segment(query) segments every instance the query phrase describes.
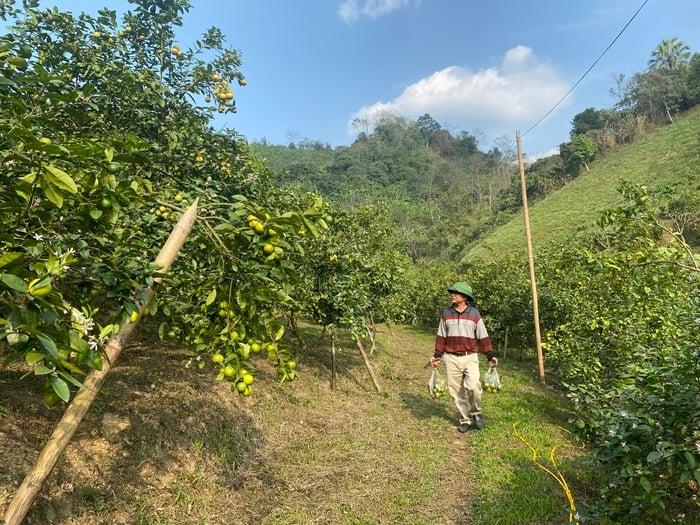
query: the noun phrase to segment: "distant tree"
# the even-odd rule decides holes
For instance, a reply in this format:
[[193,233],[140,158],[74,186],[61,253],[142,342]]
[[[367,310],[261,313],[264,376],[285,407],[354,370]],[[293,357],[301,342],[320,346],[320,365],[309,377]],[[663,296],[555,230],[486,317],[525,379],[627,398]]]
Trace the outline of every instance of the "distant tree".
[[572,160],[578,165],[583,165],[587,171],[590,171],[588,164],[588,162],[594,158],[596,151],[596,147],[594,142],[590,138],[585,135],[577,135],[572,138],[570,145],[570,151]]
[[652,54],[651,58],[648,63],[650,69],[674,69],[678,67],[682,64],[687,64],[691,56],[691,52],[689,46],[684,43],[674,36],[672,39],[663,39],[661,43],[656,47]]
[[327,150],[331,149],[330,143],[325,142],[325,143],[318,140],[314,140],[307,138],[305,138],[299,141],[298,141],[297,145],[299,149],[313,150]]
[[408,121],[403,117],[387,111],[379,114],[376,118],[373,135],[376,139],[388,145],[397,145],[401,143],[410,125]]
[[700,104],[700,53],[695,53],[689,62],[688,73],[688,79],[689,101],[692,106]]
[[474,154],[478,152],[478,143],[477,138],[466,131],[462,131],[458,136],[456,140],[456,145],[459,155],[463,158],[467,158]]
[[442,129],[441,125],[436,121],[427,113],[417,119],[417,123],[421,133],[425,140],[425,146],[429,147],[433,135]]
[[494,140],[494,147],[499,153],[499,161],[500,159],[499,167],[506,165],[513,165],[517,159],[517,147],[512,137],[508,135],[501,135]]
[[301,136],[300,131],[293,129],[289,129],[285,134],[289,148],[294,148],[297,146],[297,142],[300,140]]
[[538,159],[526,168],[527,194],[529,199],[535,200],[543,198],[561,188],[566,182],[562,157],[559,155],[553,155],[545,158]]
[[596,147],[597,153],[605,153],[615,150],[618,143],[617,139],[619,130],[625,117],[625,112],[613,109],[602,109],[588,108],[575,116],[572,122],[572,129],[569,134],[572,138],[578,135],[585,135],[593,141]]
[[643,115],[652,123],[661,123],[665,120],[671,123],[673,122],[673,113],[690,108],[689,100],[688,79],[689,68],[677,68],[675,69],[655,69],[645,73],[637,73],[632,80],[631,92],[635,103],[635,109],[637,113]]
[[438,154],[441,158],[445,159],[452,158],[458,155],[457,145],[455,140],[447,130],[442,129],[434,133],[430,147],[431,150]]
[[602,111],[591,107],[574,116],[572,123],[572,129],[569,135],[572,137],[585,134],[591,130],[603,129],[604,125],[604,121],[602,115]]
[[692,59],[689,47],[675,38],[664,40],[653,52],[648,71],[637,73],[628,80],[623,74],[617,78],[616,88],[610,92],[617,98],[616,106],[619,110],[627,111],[619,129],[624,137],[633,139],[645,122],[651,124],[660,124],[665,121],[672,122],[674,113],[688,109],[697,103],[699,90],[692,80],[694,72]]
[[368,117],[364,116],[365,117],[357,117],[353,119],[351,124],[353,129],[357,134],[362,136],[366,138],[371,132],[373,127],[372,123]]

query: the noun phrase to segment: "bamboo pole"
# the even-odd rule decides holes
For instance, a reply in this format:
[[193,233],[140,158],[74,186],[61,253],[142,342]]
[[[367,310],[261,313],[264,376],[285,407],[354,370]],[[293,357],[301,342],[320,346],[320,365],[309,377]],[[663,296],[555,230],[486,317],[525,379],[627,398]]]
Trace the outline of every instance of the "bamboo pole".
[[533,312],[535,328],[536,346],[540,378],[541,382],[545,384],[545,376],[542,351],[539,318],[538,298],[531,237],[526,185],[525,172],[522,152],[521,137],[518,130],[516,136],[520,174],[523,211],[527,249],[528,260],[533,304]]
[[331,390],[335,391],[336,387],[337,371],[336,357],[335,338],[332,334],[330,338],[331,340]]
[[[132,323],[127,320],[121,323],[118,334],[109,339],[105,348],[106,357],[101,370],[91,370],[82,387],[76,394],[39,455],[32,470],[27,474],[8,507],[2,525],[19,525],[24,519],[49,474],[62,454],[97,395],[108,373],[116,362],[124,346],[135,329],[136,323]],[[198,201],[196,199],[174,227],[169,237],[163,246],[155,261],[162,266],[159,271],[163,273],[167,272],[190,232],[196,219]],[[144,296],[146,300],[139,305],[139,318],[141,317],[146,305],[155,294],[150,287],[145,290]],[[158,277],[154,281],[161,282],[163,277]]]
[[376,389],[378,393],[381,393],[381,388],[379,384],[370,362],[362,344],[359,337],[355,335],[355,341],[358,348],[364,361],[366,367]]

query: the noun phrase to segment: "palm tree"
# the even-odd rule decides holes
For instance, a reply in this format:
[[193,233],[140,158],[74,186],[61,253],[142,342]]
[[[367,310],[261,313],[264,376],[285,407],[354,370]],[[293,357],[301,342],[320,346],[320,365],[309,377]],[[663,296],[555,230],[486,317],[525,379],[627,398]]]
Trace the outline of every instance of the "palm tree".
[[689,46],[682,42],[676,37],[669,39],[663,39],[652,53],[652,57],[648,62],[650,69],[674,69],[680,65],[688,62],[691,56],[691,52]]

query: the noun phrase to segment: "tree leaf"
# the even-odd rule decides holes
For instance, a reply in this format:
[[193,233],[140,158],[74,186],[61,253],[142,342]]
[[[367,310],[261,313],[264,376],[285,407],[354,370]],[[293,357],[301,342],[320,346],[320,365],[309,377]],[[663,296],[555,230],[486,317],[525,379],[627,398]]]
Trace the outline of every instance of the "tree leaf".
[[652,487],[650,481],[645,477],[641,477],[639,481],[639,482],[643,489],[647,492],[651,492]]
[[[69,374],[68,373],[58,369],[57,374],[67,382],[65,383],[69,383],[79,388],[83,388],[84,386],[81,382],[74,377]],[[84,371],[82,375],[85,375]]]
[[23,253],[19,252],[7,252],[0,256],[0,268],[7,266],[20,259],[23,257]]
[[42,375],[47,375],[53,373],[54,371],[53,369],[46,366],[46,365],[41,364],[36,366],[33,370],[34,374],[39,376]]
[[58,395],[60,399],[67,403],[70,398],[70,391],[68,386],[64,380],[58,377],[54,376],[49,379],[54,392]]
[[45,353],[41,352],[32,351],[27,353],[25,357],[25,361],[30,365],[33,365],[37,363],[45,358]]
[[50,338],[42,334],[37,334],[36,336],[37,338],[48,353],[51,359],[58,359],[58,352],[57,347],[54,341]]
[[72,194],[76,194],[78,190],[77,186],[71,177],[64,171],[52,165],[44,165],[45,173],[45,177],[48,182],[57,187]]
[[63,204],[63,194],[59,191],[52,185],[47,185],[44,189],[44,193],[49,200],[58,208],[61,208]]
[[13,274],[4,273],[0,276],[0,280],[9,287],[20,292],[28,292],[28,286],[26,282],[22,279]]
[[685,452],[684,450],[684,455],[687,462],[691,469],[695,468],[697,463],[696,460],[695,456],[693,454],[686,450]]

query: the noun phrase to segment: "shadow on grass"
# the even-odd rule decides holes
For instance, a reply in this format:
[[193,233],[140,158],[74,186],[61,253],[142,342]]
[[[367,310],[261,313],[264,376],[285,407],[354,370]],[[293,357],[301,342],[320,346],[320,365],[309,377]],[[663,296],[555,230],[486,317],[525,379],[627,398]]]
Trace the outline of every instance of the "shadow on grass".
[[417,395],[413,393],[403,392],[399,396],[404,407],[410,410],[414,418],[418,420],[425,420],[437,418],[443,419],[450,423],[455,423],[456,419],[456,410],[452,404],[452,400],[448,398],[437,400],[433,400],[426,395]]
[[[137,507],[155,494],[162,504],[177,512],[176,499],[189,491],[195,492],[213,483],[236,491],[247,476],[233,474],[254,464],[253,476],[264,484],[274,482],[265,468],[262,451],[267,443],[252,419],[236,405],[238,397],[227,388],[228,384],[214,383],[211,368],[201,371],[181,366],[185,356],[178,350],[159,343],[141,343],[125,349],[69,444],[49,476],[27,517],[30,522],[50,523],[76,515],[98,513],[116,509],[134,516]],[[0,515],[4,514],[7,505],[64,413],[64,405],[49,409],[43,404],[40,382],[32,378],[20,382],[18,371],[5,370],[0,373],[0,402],[3,412],[0,422],[0,449],[4,458],[0,472]],[[146,509],[141,509],[144,514],[155,513]]]

